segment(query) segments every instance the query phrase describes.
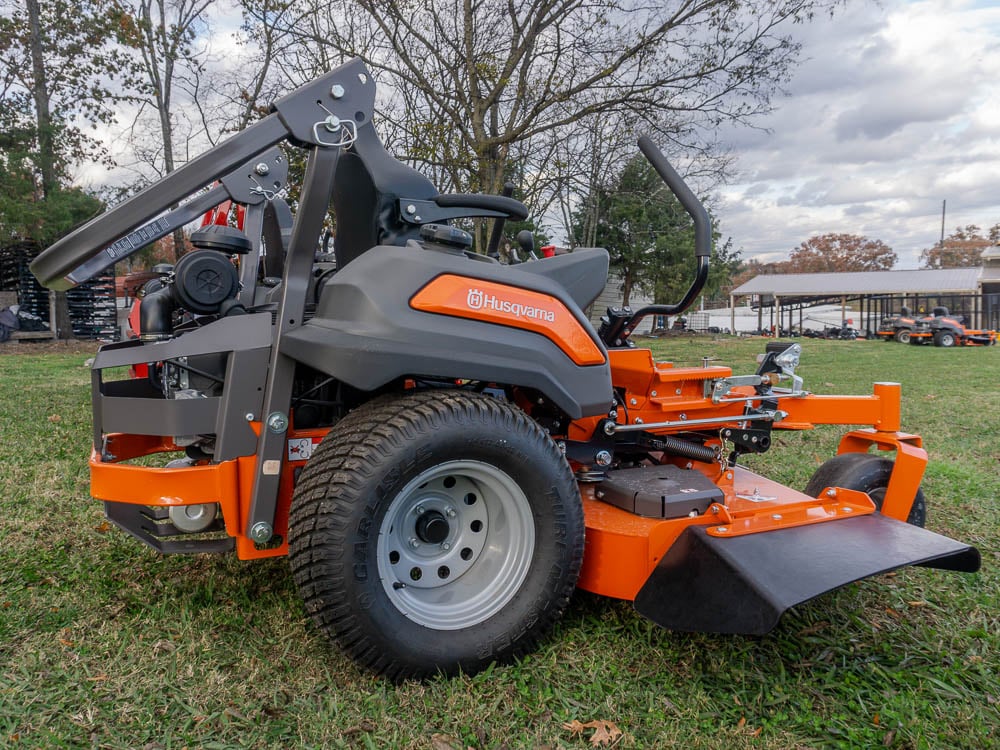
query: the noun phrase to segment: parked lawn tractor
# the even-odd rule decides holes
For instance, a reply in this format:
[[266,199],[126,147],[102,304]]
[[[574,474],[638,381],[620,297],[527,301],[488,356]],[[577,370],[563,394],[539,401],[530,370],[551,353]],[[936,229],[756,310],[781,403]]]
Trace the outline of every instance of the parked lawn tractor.
[[997,340],[997,332],[990,330],[967,329],[961,317],[951,316],[945,307],[934,308],[934,315],[917,321],[909,338],[909,343],[914,344],[932,343],[936,346],[943,347],[966,346],[988,346],[995,345]]
[[[115,524],[162,553],[234,552],[244,560],[287,555],[295,582],[316,625],[359,663],[393,679],[473,671],[529,653],[566,607],[575,587],[634,602],[639,613],[672,630],[765,634],[790,607],[852,581],[909,564],[973,572],[981,565],[977,549],[923,529],[926,507],[920,484],[927,457],[920,437],[900,430],[900,385],[880,382],[868,396],[820,396],[808,393],[796,371],[801,349],[792,342],[768,341],[756,372],[741,375],[724,366],[674,367],[633,343],[631,333],[647,315],[679,315],[696,298],[708,275],[711,231],[706,211],[652,143],[641,138],[640,148],[695,220],[697,279],[678,304],[610,310],[596,331],[583,313],[607,283],[608,253],[592,248],[509,266],[471,250],[471,236],[453,222],[467,218],[524,219],[526,207],[507,196],[439,194],[426,178],[388,155],[372,128],[375,82],[357,59],[277,101],[273,113],[48,248],[31,266],[41,282],[54,289],[70,288],[228,199],[247,206],[243,231],[215,223],[194,234],[195,246],[141,303],[139,339],[102,346],[93,363],[92,492]],[[809,429],[819,424],[856,424],[801,493],[750,471],[738,459],[770,449],[774,429]],[[308,152],[306,172],[295,217],[278,195],[284,185],[284,162],[274,146],[283,140]],[[330,202],[337,216],[333,258],[316,252]],[[147,378],[113,379],[112,369],[149,363]],[[159,452],[165,465],[146,465]]]
[[902,343],[908,343],[917,321],[911,314],[909,308],[903,306],[899,315],[891,315],[883,318],[875,335],[886,341],[896,341]]

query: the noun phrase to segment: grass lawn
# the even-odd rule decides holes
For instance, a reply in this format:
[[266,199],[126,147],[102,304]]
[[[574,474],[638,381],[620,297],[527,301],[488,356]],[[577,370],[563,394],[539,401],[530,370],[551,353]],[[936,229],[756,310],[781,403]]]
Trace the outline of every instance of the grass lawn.
[[[1000,523],[1000,347],[950,350],[882,343],[802,340],[805,387],[820,393],[870,393],[875,379],[903,382],[903,429],[922,434],[931,459],[923,486],[928,500],[928,528],[980,546],[984,570],[973,576],[912,568],[847,587],[794,610],[771,635],[759,638],[678,634],[661,630],[636,615],[629,604],[579,593],[544,648],[517,665],[495,668],[474,677],[394,686],[357,669],[317,634],[303,613],[284,560],[244,563],[231,556],[160,556],[104,522],[101,504],[89,498],[87,460],[91,440],[88,354],[21,354],[6,346],[0,356],[0,696],[0,747],[203,748],[492,748],[589,747],[590,730],[575,734],[563,724],[608,720],[624,732],[614,746],[653,748],[987,748],[1000,746],[1000,577],[997,571],[997,533]],[[769,454],[745,459],[753,468],[801,489],[820,462],[833,455],[842,427],[778,435]],[[764,340],[665,339],[654,344],[659,356],[686,365],[710,356],[749,374]]]

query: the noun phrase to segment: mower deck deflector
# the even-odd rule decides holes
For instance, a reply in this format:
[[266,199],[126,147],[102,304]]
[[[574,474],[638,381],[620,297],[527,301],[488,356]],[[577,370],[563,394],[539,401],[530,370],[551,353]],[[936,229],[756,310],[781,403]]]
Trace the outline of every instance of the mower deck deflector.
[[973,573],[980,568],[980,553],[974,548],[935,533],[876,513],[816,524],[728,538],[711,537],[704,526],[687,527],[657,565],[634,600],[637,612],[669,630],[762,635],[774,628],[784,610],[849,583],[911,564]]

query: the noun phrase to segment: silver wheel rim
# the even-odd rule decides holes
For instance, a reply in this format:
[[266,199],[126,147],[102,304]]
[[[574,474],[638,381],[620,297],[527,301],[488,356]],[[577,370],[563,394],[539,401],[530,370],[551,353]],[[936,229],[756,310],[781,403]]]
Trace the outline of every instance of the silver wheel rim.
[[443,463],[424,471],[407,484],[392,501],[380,526],[377,547],[378,570],[384,591],[395,608],[412,621],[431,629],[455,630],[480,624],[499,612],[517,594],[530,568],[535,544],[534,521],[527,495],[507,473],[492,465],[480,461],[464,460]]

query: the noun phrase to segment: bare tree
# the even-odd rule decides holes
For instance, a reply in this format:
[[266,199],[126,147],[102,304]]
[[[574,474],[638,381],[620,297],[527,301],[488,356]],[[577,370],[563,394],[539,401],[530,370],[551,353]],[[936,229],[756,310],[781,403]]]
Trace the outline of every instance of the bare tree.
[[[381,86],[395,92],[381,105],[406,103],[391,119],[409,156],[449,171],[454,189],[498,192],[515,157],[533,156],[532,177],[542,176],[553,159],[588,160],[589,153],[566,154],[566,134],[588,128],[603,132],[629,126],[652,130],[686,149],[703,149],[711,140],[705,133],[726,121],[744,122],[769,109],[771,96],[786,78],[800,50],[784,29],[837,0],[672,0],[650,3],[638,0],[302,0],[300,16],[286,18],[285,33],[298,41],[280,59],[281,68],[304,78],[330,66],[332,52],[362,58],[377,74]],[[542,192],[540,183],[524,187],[532,199]]]
[[[151,169],[157,177],[172,172],[180,161],[185,161],[192,140],[212,140],[205,137],[205,131],[181,113],[176,101],[180,91],[187,105],[198,99],[204,66],[203,55],[194,47],[199,33],[206,29],[206,13],[215,0],[134,0],[129,7],[131,23],[123,24],[122,39],[136,54],[141,77],[130,97],[140,106],[130,128],[132,147],[140,163]],[[159,139],[149,139],[148,116],[154,116]],[[173,235],[174,248],[184,248],[183,232],[178,228]]]

